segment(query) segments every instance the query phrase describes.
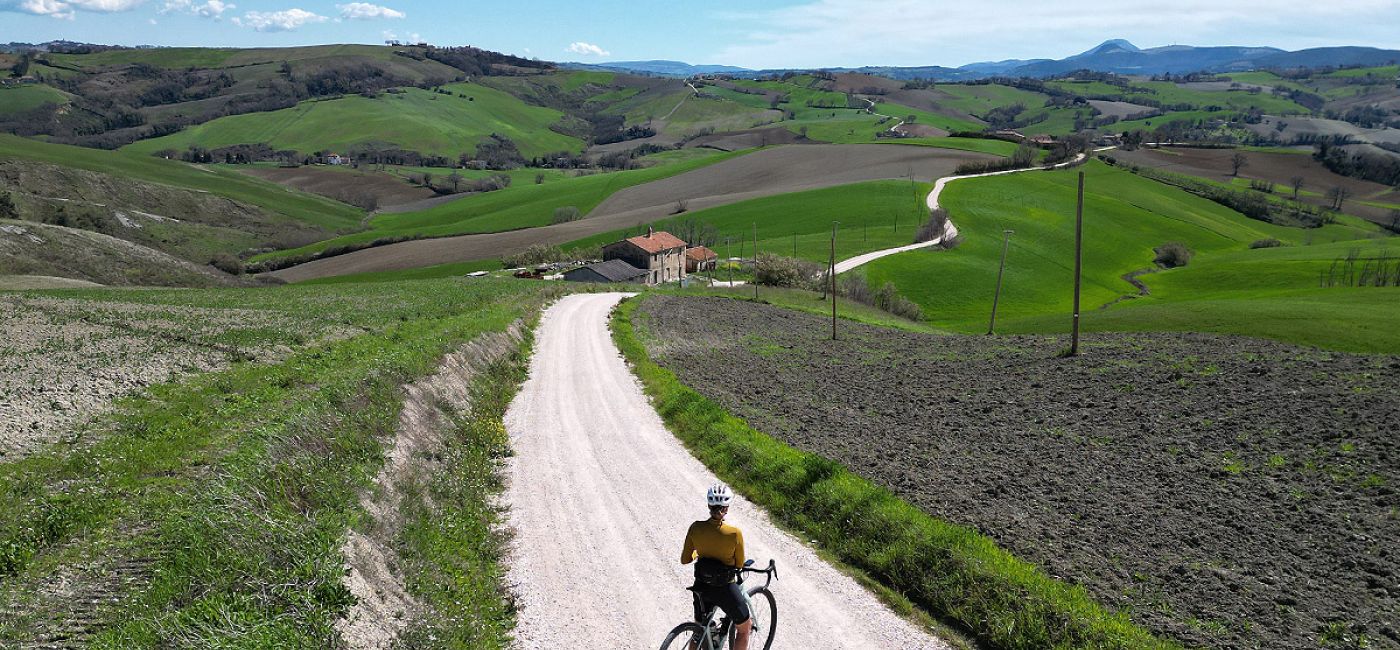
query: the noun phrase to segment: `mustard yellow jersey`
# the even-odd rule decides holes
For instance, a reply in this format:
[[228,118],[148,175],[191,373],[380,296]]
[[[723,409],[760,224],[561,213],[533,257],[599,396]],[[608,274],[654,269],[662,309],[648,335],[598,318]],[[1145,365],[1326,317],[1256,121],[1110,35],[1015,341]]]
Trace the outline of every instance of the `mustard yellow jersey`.
[[688,564],[700,557],[713,558],[736,568],[742,568],[745,561],[743,535],[739,529],[728,524],[718,523],[708,519],[695,522],[690,526],[686,536],[681,558],[681,564]]

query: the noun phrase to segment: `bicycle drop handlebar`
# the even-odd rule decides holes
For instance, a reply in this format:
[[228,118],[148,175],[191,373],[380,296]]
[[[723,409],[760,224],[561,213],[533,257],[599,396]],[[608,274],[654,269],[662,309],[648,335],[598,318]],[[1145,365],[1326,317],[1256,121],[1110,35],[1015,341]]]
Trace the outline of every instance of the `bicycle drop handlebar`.
[[767,578],[764,586],[766,587],[771,584],[772,580],[778,579],[778,575],[775,562],[771,558],[766,569],[760,569],[752,568],[747,565],[738,570],[743,573],[758,573],[765,574]]

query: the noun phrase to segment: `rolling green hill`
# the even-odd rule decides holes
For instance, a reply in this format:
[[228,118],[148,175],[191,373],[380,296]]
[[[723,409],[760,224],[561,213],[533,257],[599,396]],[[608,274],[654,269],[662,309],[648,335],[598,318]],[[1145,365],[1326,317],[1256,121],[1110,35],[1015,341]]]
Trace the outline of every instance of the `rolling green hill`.
[[0,87],[0,117],[32,110],[46,104],[54,104],[63,105],[69,102],[68,95],[50,86],[34,84],[27,84],[11,87]]
[[[1084,276],[1082,306],[1088,328],[1151,330],[1170,322],[1169,328],[1243,333],[1354,350],[1400,351],[1400,336],[1380,332],[1380,324],[1400,317],[1400,303],[1392,289],[1318,289],[1318,273],[1343,251],[1356,247],[1373,251],[1392,240],[1361,220],[1343,216],[1337,224],[1309,230],[1287,228],[1256,221],[1193,195],[1092,162],[1086,168]],[[872,279],[893,281],[902,293],[920,303],[932,324],[966,332],[986,331],[1004,228],[1014,230],[998,315],[998,332],[1058,332],[1068,330],[1071,299],[1075,171],[1037,172],[963,181],[948,186],[943,201],[963,236],[963,245],[945,252],[918,251],[884,258],[865,267]],[[1197,253],[1188,266],[1143,277],[1153,294],[1100,308],[1137,291],[1122,275],[1153,267],[1154,247],[1180,241]],[[1289,246],[1281,249],[1249,249],[1250,242],[1275,237]],[[1294,316],[1280,320],[1277,311],[1296,301]],[[1346,311],[1323,307],[1338,302],[1366,306]]]
[[51,144],[0,133],[0,158],[11,158],[49,163],[207,192],[252,204],[272,212],[332,231],[349,229],[357,226],[363,212],[350,206],[317,196],[296,191],[242,174],[234,170],[218,166],[196,166],[149,156],[135,156],[122,153]]
[[303,102],[291,109],[224,117],[169,136],[142,141],[125,147],[128,152],[148,154],[167,149],[183,150],[193,145],[211,149],[240,144],[265,143],[278,150],[289,149],[306,155],[318,151],[346,152],[359,144],[387,145],[455,159],[461,153],[473,153],[481,140],[495,133],[512,139],[526,158],[559,151],[576,151],[582,147],[581,140],[549,130],[564,114],[547,108],[531,106],[504,92],[478,84],[466,83],[443,86],[450,95],[411,87],[399,93],[383,93],[372,99],[360,96]]

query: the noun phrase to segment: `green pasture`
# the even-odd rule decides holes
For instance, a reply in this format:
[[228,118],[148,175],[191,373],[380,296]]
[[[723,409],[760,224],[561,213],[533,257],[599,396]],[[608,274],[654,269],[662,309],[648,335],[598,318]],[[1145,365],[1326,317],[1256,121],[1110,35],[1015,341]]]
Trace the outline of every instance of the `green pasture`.
[[[1400,316],[1400,302],[1392,289],[1318,289],[1318,272],[1355,247],[1375,254],[1396,239],[1382,237],[1374,227],[1354,219],[1317,229],[1293,229],[1255,221],[1186,192],[1092,162],[1086,168],[1084,267],[1081,304],[1085,322],[1102,329],[1174,329],[1244,333],[1345,349],[1400,351],[1400,335],[1378,335],[1368,344],[1346,334]],[[916,251],[880,259],[864,267],[873,280],[894,282],[902,294],[920,303],[932,325],[972,333],[986,331],[1005,228],[1013,231],[998,315],[998,331],[1040,333],[1067,331],[1072,300],[1073,229],[1076,171],[1028,172],[952,183],[942,198],[964,241],[951,251]],[[1121,276],[1136,270],[1153,268],[1154,247],[1169,242],[1183,242],[1197,254],[1186,267],[1143,276],[1153,294],[1100,308],[1138,291]],[[1359,325],[1349,313],[1312,306],[1356,299],[1340,297],[1356,291],[1373,299]],[[1250,242],[1273,237],[1287,244],[1282,248],[1250,250]],[[1269,305],[1284,306],[1296,300],[1297,310],[1290,319],[1280,319]],[[1167,326],[1158,327],[1159,314],[1185,304]],[[1250,301],[1259,297],[1259,308],[1251,312]],[[1212,309],[1229,310],[1211,317]]]
[[1299,82],[1283,78],[1272,72],[1266,71],[1250,71],[1252,72],[1232,73],[1227,74],[1229,80],[1247,85],[1257,85],[1309,92],[1315,92],[1315,90]]
[[[839,260],[863,253],[913,243],[914,231],[928,218],[924,200],[931,188],[930,184],[885,180],[860,183],[753,199],[733,204],[685,213],[649,224],[659,230],[675,230],[674,225],[682,221],[694,221],[714,227],[719,241],[711,247],[722,257],[752,257],[755,228],[760,252],[800,258],[824,264],[829,260],[833,221],[839,221],[835,254]],[[569,243],[564,248],[601,245],[645,232],[646,225],[604,233]]]
[[450,95],[414,88],[403,89],[403,93],[383,93],[372,99],[357,95],[327,100],[305,101],[289,109],[224,117],[165,137],[139,141],[122,150],[144,155],[167,149],[184,150],[195,144],[209,149],[239,144],[266,143],[276,149],[289,149],[308,154],[318,151],[345,151],[358,144],[390,145],[424,153],[456,158],[459,154],[475,152],[478,142],[494,133],[513,140],[524,156],[531,157],[559,151],[576,151],[582,148],[581,140],[549,130],[564,114],[547,108],[531,106],[505,92],[477,84],[464,83],[445,86]]
[[[1135,88],[1144,88],[1151,91],[1151,97],[1165,104],[1189,104],[1196,107],[1218,106],[1224,109],[1241,111],[1256,107],[1266,113],[1278,115],[1299,114],[1311,114],[1310,110],[1289,99],[1277,97],[1267,92],[1252,93],[1242,90],[1218,91],[1208,91],[1185,88],[1171,82],[1140,81],[1132,83]],[[1131,95],[1125,95],[1125,101],[1131,101]]]
[[984,127],[980,124],[934,113],[891,102],[877,102],[873,110],[877,113],[894,116],[898,120],[911,116],[915,117],[915,123],[930,125],[950,132],[965,131],[980,131]]
[[46,104],[67,105],[70,100],[67,94],[49,86],[38,84],[25,84],[11,87],[0,87],[0,117],[12,115],[32,110]]
[[1384,80],[1393,80],[1400,75],[1400,65],[1385,66],[1365,68],[1353,68],[1338,70],[1318,76],[1324,78],[1357,79],[1355,78],[1375,77]]
[[710,85],[697,86],[703,93],[752,108],[762,110],[770,108],[770,100],[768,95],[744,93],[723,87]]
[[1231,111],[1216,111],[1196,110],[1194,111],[1175,111],[1152,117],[1135,120],[1120,121],[1107,126],[1106,129],[1116,132],[1127,132],[1139,130],[1150,131],[1164,126],[1172,122],[1184,121],[1195,123],[1217,119],[1228,120],[1232,119],[1236,114]]
[[1048,95],[995,84],[944,84],[936,86],[936,90],[950,97],[940,101],[940,104],[959,111],[981,117],[993,109],[1009,106],[1019,103],[1025,106],[1028,112],[1043,107]]
[[682,173],[742,154],[717,152],[710,156],[658,167],[560,179],[542,184],[514,184],[505,189],[468,197],[421,211],[395,214],[380,214],[372,219],[367,230],[297,248],[269,253],[255,257],[254,261],[314,254],[332,247],[366,243],[389,237],[436,237],[462,234],[496,232],[549,225],[556,208],[574,206],[586,214],[613,193],[624,188]]
[[330,230],[345,230],[357,226],[364,213],[356,208],[314,195],[297,191],[218,166],[196,166],[149,156],[134,156],[116,152],[45,143],[0,133],[0,158],[14,158],[67,166],[207,192],[259,206],[273,212]]
[[1132,101],[1124,98],[1125,89],[1102,81],[1078,80],[1055,80],[1046,82],[1046,86],[1054,88],[1090,99],[1106,99],[1126,101]]

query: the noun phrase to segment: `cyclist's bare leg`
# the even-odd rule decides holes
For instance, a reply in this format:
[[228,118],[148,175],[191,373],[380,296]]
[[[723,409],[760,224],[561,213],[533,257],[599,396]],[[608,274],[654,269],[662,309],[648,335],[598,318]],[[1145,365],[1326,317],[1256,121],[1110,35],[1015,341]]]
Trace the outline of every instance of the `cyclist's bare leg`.
[[752,618],[735,626],[735,639],[732,648],[735,650],[747,650],[752,626]]

